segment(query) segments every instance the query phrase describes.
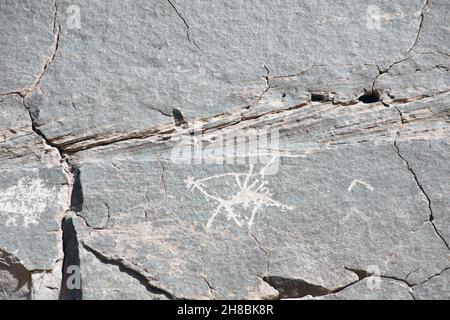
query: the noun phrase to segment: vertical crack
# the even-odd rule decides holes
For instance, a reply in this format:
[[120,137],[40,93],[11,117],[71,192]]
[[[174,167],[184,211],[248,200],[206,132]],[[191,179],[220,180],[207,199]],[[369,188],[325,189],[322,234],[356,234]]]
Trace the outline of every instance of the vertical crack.
[[22,98],[22,104],[29,116],[31,122],[31,126],[32,130],[36,134],[43,140],[45,144],[59,152],[59,154],[62,162],[64,162],[65,156],[60,148],[55,144],[50,141],[46,136],[38,127],[34,118],[31,108],[27,106],[25,99],[26,98],[23,94],[18,95]]
[[[27,110],[31,123],[31,128],[33,132],[41,138],[44,144],[57,151],[60,157],[60,163],[69,181],[68,185],[72,189],[68,191],[71,193],[70,197],[69,210],[75,206],[78,207],[77,202],[73,199],[77,200],[77,190],[81,190],[81,186],[77,187],[76,179],[79,175],[79,172],[71,166],[64,152],[56,145],[49,140],[43,132],[39,129],[32,111],[26,102],[26,98],[34,92],[39,86],[48,68],[55,59],[59,46],[60,35],[61,27],[58,18],[58,1],[54,0],[54,11],[53,16],[52,31],[54,35],[53,51],[51,55],[46,61],[41,72],[33,84],[22,92],[15,93],[21,97],[23,107]],[[81,299],[81,288],[73,290],[67,288],[67,275],[66,271],[69,265],[74,265],[79,266],[79,260],[76,233],[75,229],[73,225],[72,219],[63,218],[61,222],[64,260],[62,268],[62,281],[60,289],[60,299]]]
[[83,191],[81,181],[81,172],[78,167],[72,167],[73,181],[73,187],[71,197],[71,203],[70,210],[76,213],[78,213],[82,211],[83,205]]
[[146,205],[145,205],[143,210],[144,212],[144,219],[145,223],[148,223],[148,213],[147,209],[148,207],[146,206],[150,205],[150,201],[148,195],[147,197],[147,193],[144,193],[144,196],[146,200]]
[[257,103],[261,101],[263,97],[268,91],[270,88],[271,84],[269,74],[270,76],[270,71],[266,65],[264,64],[263,66],[266,72],[266,75],[265,73],[264,78],[266,82],[266,87],[264,91],[262,92],[258,98]]
[[161,167],[161,171],[162,169],[160,176],[160,180],[163,186],[164,192],[167,196],[167,187],[166,182],[164,177],[165,171],[165,167],[163,163],[158,156],[156,156],[157,160],[159,163]]
[[252,233],[251,235],[253,239],[254,239],[257,244],[258,248],[262,251],[266,259],[266,275],[268,275],[270,270],[270,264],[269,255],[268,251],[263,248],[261,244],[261,243],[256,236]]
[[371,88],[372,93],[376,91],[375,89],[376,83],[380,76],[384,74],[389,72],[393,67],[412,58],[412,56],[409,56],[397,61],[396,61],[389,65],[386,69],[382,70],[379,65],[376,65],[377,69],[378,69],[378,73],[374,78],[372,82],[372,90]]
[[410,165],[410,164],[406,158],[402,155],[398,146],[397,141],[394,141],[394,146],[396,149],[398,155],[404,162],[407,166],[407,168],[413,176],[416,183],[416,184],[423,194],[427,200],[429,213],[428,221],[430,222],[437,236],[442,240],[446,247],[450,250],[449,244],[446,241],[440,233],[434,223],[434,217],[430,198],[425,191],[423,186],[420,182],[415,172]]
[[191,42],[201,51],[201,49],[197,44],[194,39],[190,36],[190,28],[186,20],[180,13],[176,7],[172,2],[171,0],[167,0],[170,5],[174,10],[178,16],[182,21],[186,28],[186,33],[188,41]]
[[[394,106],[395,110],[398,112],[400,117],[401,123],[403,125],[409,121],[406,121],[402,112],[397,106]],[[389,107],[389,105],[387,104],[382,103],[384,104],[384,105]]]
[[216,289],[212,286],[205,276],[201,275],[198,276],[204,281],[204,283],[207,285],[211,298],[214,299],[216,293]]
[[[81,300],[82,296],[81,288],[77,289],[69,289],[67,286],[68,282],[67,268],[70,266],[76,266],[80,267],[78,252],[78,243],[75,229],[73,225],[72,219],[68,220],[64,217],[61,222],[64,261],[62,265],[62,281],[60,289],[60,294],[59,298],[65,300]],[[65,173],[69,182],[70,202],[68,206],[69,210],[81,211],[83,200],[79,169],[73,167],[64,153],[59,147],[51,142],[40,129],[37,128],[30,109],[26,104],[25,99],[21,94],[22,102],[24,107],[28,112],[31,123],[32,131],[41,138],[44,143],[58,152],[61,166]]]
[[54,35],[55,41],[54,39],[53,50],[52,55],[48,58],[43,67],[41,74],[37,78],[35,82],[20,95],[26,96],[32,93],[36,90],[40,83],[45,73],[50,65],[54,60],[56,56],[57,51],[59,47],[60,33],[61,28],[59,23],[58,16],[58,7],[57,0],[54,0],[54,6],[53,25],[53,29],[52,31]]
[[271,86],[270,75],[270,71],[266,65],[264,63],[263,68],[265,69],[266,73],[263,77],[264,77],[266,84],[266,85],[263,91],[256,97],[256,101],[250,105],[247,106],[246,109],[250,109],[257,105],[262,99],[264,96],[269,90]]
[[425,0],[423,7],[422,5],[421,14],[421,19],[417,33],[416,38],[412,46],[407,52],[407,54],[411,52],[415,47],[417,43],[420,36],[421,31],[422,29],[424,18],[424,12],[429,3],[429,0]]
[[107,229],[110,223],[111,215],[109,204],[105,201],[103,203],[105,206],[107,210],[107,221],[106,221],[104,229]]
[[[80,266],[79,245],[76,230],[72,218],[66,218],[62,220],[63,240],[64,257],[62,271],[62,279],[59,298],[61,300],[82,300],[81,274],[77,273],[81,271]],[[79,287],[76,286],[76,281],[79,281]],[[74,278],[76,277],[81,277],[78,279]]]

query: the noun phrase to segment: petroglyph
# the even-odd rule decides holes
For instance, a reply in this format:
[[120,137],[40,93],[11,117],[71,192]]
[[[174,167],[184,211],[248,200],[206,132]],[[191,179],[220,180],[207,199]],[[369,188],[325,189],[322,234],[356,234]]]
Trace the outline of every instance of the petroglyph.
[[352,191],[354,187],[358,184],[360,184],[366,187],[368,190],[373,191],[374,191],[374,188],[369,184],[363,181],[356,179],[355,180],[354,179],[350,185],[349,184],[348,191],[350,192]]
[[[265,207],[275,207],[284,210],[293,210],[293,206],[286,205],[273,199],[273,195],[268,187],[269,182],[265,178],[265,173],[268,167],[273,163],[274,159],[267,164],[258,172],[254,174],[255,165],[250,165],[249,171],[245,173],[225,173],[205,178],[195,179],[189,176],[185,181],[188,187],[192,191],[197,190],[207,198],[217,202],[217,206],[210,216],[206,225],[206,229],[210,229],[216,217],[222,212],[226,214],[228,220],[232,220],[240,227],[247,225],[248,229],[254,225],[257,213]],[[225,196],[223,198],[213,194],[210,190],[208,182],[214,179],[223,179],[227,177],[232,177],[235,181],[235,187],[230,193],[224,192]],[[240,208],[244,210],[237,210]]]
[[18,181],[17,185],[9,187],[0,193],[0,216],[6,215],[6,220],[5,224],[7,227],[12,226],[16,227],[21,225],[27,228],[38,224],[40,216],[47,208],[47,204],[50,199],[54,198],[55,191],[55,187],[50,188],[46,188],[44,181],[40,179],[23,178]]

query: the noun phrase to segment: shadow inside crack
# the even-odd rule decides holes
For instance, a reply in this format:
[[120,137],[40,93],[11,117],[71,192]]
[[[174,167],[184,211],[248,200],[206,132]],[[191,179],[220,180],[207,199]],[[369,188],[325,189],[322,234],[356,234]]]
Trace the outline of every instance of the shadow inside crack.
[[74,168],[73,173],[74,180],[73,184],[73,188],[71,198],[71,211],[75,212],[77,213],[82,211],[83,205],[83,193],[81,181],[81,173],[79,169],[78,168]]
[[291,279],[280,277],[272,276],[264,277],[263,280],[279,292],[279,299],[296,298],[301,298],[309,295],[314,297],[321,296],[332,293],[331,291],[323,287],[317,285],[311,284],[303,280],[299,279]]
[[79,250],[79,245],[75,228],[72,218],[67,218],[62,221],[63,239],[63,243],[64,259],[62,271],[62,280],[59,298],[61,300],[82,300],[81,277]]

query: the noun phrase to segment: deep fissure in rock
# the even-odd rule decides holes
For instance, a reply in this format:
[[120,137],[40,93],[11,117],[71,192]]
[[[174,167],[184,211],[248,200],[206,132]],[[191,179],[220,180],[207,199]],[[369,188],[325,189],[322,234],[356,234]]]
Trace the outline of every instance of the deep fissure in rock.
[[320,296],[332,293],[331,291],[323,287],[317,285],[311,284],[303,280],[299,279],[290,279],[281,277],[273,276],[263,277],[264,281],[274,288],[279,292],[279,299],[292,298],[301,298],[309,295],[314,297],[315,296]]
[[81,173],[79,169],[80,168],[73,168],[73,186],[71,198],[71,210],[74,212],[81,212],[81,211],[83,207],[83,193],[81,181]]
[[94,255],[98,260],[104,264],[114,265],[118,267],[120,271],[126,274],[139,281],[141,285],[145,287],[147,291],[155,294],[159,294],[163,295],[168,299],[173,300],[177,298],[167,291],[163,289],[156,287],[149,283],[146,277],[141,274],[137,271],[125,265],[119,261],[114,261],[116,260],[109,259],[103,255],[99,252],[90,247],[83,243],[83,248]]
[[[64,258],[62,272],[62,283],[61,283],[59,299],[62,300],[82,300],[82,292],[81,285],[79,288],[71,286],[73,285],[70,276],[78,276],[70,272],[69,267],[74,266],[76,270],[81,271],[80,266],[79,248],[78,244],[77,233],[74,226],[72,218],[65,218],[62,222],[63,240],[63,244]],[[81,279],[79,279],[80,283],[81,284]],[[82,275],[78,274],[80,276]]]

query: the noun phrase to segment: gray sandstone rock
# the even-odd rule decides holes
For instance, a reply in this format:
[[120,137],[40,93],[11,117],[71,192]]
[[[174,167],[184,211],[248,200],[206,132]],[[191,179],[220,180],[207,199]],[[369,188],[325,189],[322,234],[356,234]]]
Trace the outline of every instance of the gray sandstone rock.
[[422,284],[418,285],[419,286],[414,287],[414,296],[416,299],[431,300],[439,299],[442,300],[450,300],[449,289],[449,285],[450,281],[449,276],[449,270],[447,269],[441,273],[431,278]]
[[[1,42],[0,76],[0,299],[429,299],[449,299],[450,237],[450,97],[448,0],[371,1],[135,1],[51,0],[37,2],[4,0],[0,5]],[[270,144],[253,145],[255,139],[270,138]],[[180,110],[184,121],[173,118],[173,108]],[[236,143],[237,148],[227,149],[226,141]],[[378,288],[367,284],[377,278]]]
[[306,299],[327,300],[412,300],[414,299],[408,286],[402,282],[390,279],[384,279],[382,278],[378,279],[369,277],[361,280],[354,284],[336,293],[314,298],[310,296]]

